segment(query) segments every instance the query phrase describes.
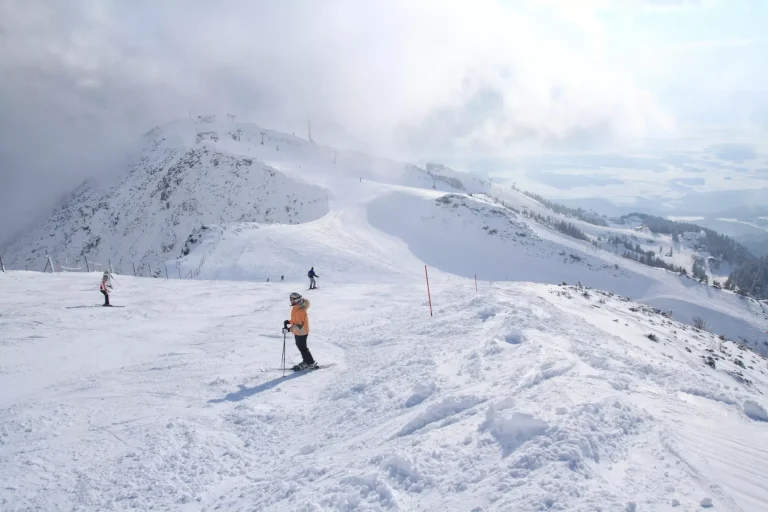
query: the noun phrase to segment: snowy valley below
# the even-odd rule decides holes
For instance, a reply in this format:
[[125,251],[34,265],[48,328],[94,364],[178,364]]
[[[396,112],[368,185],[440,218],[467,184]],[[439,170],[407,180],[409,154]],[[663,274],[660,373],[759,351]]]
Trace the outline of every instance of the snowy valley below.
[[[577,511],[768,510],[768,358],[768,304],[622,257],[604,243],[607,236],[634,236],[637,226],[597,226],[555,213],[520,191],[436,165],[420,167],[332,149],[245,123],[222,123],[203,118],[171,123],[147,133],[127,172],[109,183],[86,183],[45,222],[17,239],[2,252],[7,270],[0,279],[0,510],[246,510],[287,511],[356,510]],[[282,322],[290,316],[289,293],[300,292],[311,300],[309,346],[318,362],[334,365],[317,371],[281,374]],[[648,246],[683,267],[699,256],[687,243],[643,233]],[[101,308],[96,271],[115,268],[114,308]],[[532,213],[571,223],[591,238],[576,240],[534,219]],[[320,276],[318,290],[307,291],[306,273],[312,265]],[[289,365],[299,360],[290,335],[286,347]],[[429,272],[431,305],[427,296],[425,265]],[[50,259],[56,273],[41,273]]]

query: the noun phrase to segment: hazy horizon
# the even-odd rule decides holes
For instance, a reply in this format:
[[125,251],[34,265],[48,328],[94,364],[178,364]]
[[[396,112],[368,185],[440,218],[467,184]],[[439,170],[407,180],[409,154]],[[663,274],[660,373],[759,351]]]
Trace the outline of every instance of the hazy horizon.
[[239,119],[289,133],[302,134],[310,117],[314,138],[325,145],[352,148],[415,163],[437,161],[461,170],[481,172],[497,180],[517,183],[554,198],[610,197],[625,202],[637,196],[674,203],[709,193],[728,198],[737,191],[760,191],[768,186],[768,155],[763,141],[768,131],[768,68],[762,65],[768,44],[763,28],[768,20],[768,5],[756,0],[734,3],[717,0],[640,0],[528,1],[348,0],[275,2],[238,0],[215,6],[202,0],[161,2],[104,0],[38,1],[11,0],[0,5],[0,68],[7,79],[0,82],[0,217],[0,244],[88,177],[120,173],[126,152],[150,127],[194,113],[236,114]]

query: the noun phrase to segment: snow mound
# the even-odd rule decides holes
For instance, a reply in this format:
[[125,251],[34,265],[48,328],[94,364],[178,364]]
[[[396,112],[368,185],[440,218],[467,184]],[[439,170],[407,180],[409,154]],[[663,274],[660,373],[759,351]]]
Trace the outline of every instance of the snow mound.
[[429,397],[435,392],[436,387],[434,382],[429,382],[427,383],[419,383],[414,386],[411,394],[405,402],[404,407],[409,408],[417,405],[421,403]]
[[504,336],[503,340],[507,343],[514,345],[517,345],[525,342],[526,338],[524,333],[518,328],[513,328]]
[[528,414],[517,412],[506,413],[503,411],[496,411],[492,406],[487,411],[485,423],[482,425],[482,429],[488,430],[502,447],[506,457],[518,447],[537,436],[542,435],[546,432],[549,427],[548,423]]
[[[405,425],[401,428],[397,435],[402,437],[409,435],[426,427],[437,428],[444,426],[452,421],[452,417],[485,401],[482,397],[471,396],[456,396],[448,397],[435,404],[431,405],[424,411],[419,413]],[[441,422],[437,425],[432,425],[438,422]]]
[[758,403],[752,400],[745,400],[743,404],[743,409],[746,415],[750,418],[757,421],[768,422],[768,411]]

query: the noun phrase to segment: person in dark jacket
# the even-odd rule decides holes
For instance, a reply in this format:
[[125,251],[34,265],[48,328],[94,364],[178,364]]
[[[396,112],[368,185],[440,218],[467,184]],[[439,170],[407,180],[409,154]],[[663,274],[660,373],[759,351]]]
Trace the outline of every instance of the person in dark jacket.
[[315,273],[314,268],[313,266],[308,273],[308,277],[310,278],[310,290],[316,288],[316,284],[315,277],[319,278],[320,276]]

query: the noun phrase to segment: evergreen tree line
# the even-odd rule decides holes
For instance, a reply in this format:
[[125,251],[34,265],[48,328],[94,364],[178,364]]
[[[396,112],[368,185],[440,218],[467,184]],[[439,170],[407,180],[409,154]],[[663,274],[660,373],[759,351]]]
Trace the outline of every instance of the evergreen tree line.
[[768,299],[768,256],[764,256],[757,260],[745,263],[732,272],[725,284],[726,288],[733,290],[737,290],[740,294],[750,295],[759,299]]
[[735,267],[755,260],[754,256],[743,246],[730,237],[718,233],[712,230],[691,223],[672,221],[656,216],[639,213],[633,213],[619,218],[620,222],[624,223],[631,217],[639,218],[648,229],[654,233],[672,235],[673,241],[678,242],[681,233],[690,232],[704,232],[705,236],[701,241],[702,248],[707,251],[713,256],[729,263]]
[[615,246],[623,246],[625,250],[622,256],[626,258],[648,266],[660,268],[679,273],[685,275],[689,275],[686,269],[669,263],[658,257],[657,253],[652,250],[645,250],[637,243],[633,244],[627,237],[623,236],[609,235],[606,242]]
[[555,222],[550,215],[545,216],[529,210],[520,211],[500,198],[489,196],[497,203],[514,212],[535,220],[539,223],[550,227],[566,235],[579,240],[588,241],[595,245],[597,245],[588,238],[587,234],[571,223],[560,220]]
[[[705,236],[701,241],[704,249],[712,255],[738,268],[732,272],[725,284],[726,288],[762,299],[768,299],[768,256],[757,259],[743,246],[731,238],[695,224],[668,220],[661,217],[639,213],[633,213],[619,218],[618,222],[625,223],[631,217],[641,219],[646,227],[653,233],[671,235],[674,242],[680,242],[680,233],[691,232],[704,232]],[[630,242],[626,237],[611,235],[607,239],[608,243],[625,247],[623,257],[646,265],[679,273],[687,276],[688,272],[685,268],[665,262],[653,250],[643,250],[639,244]],[[570,237],[590,242],[588,235],[572,224],[564,221],[553,222],[552,218],[528,211],[521,212],[513,206],[498,198],[493,198],[496,202],[517,213],[521,213]],[[512,185],[513,189],[537,201],[558,213],[571,216],[599,226],[608,226],[602,218],[589,215],[582,209],[572,209],[547,200],[537,194],[524,191]],[[696,257],[692,270],[692,278],[708,283],[704,260]],[[674,255],[671,247],[667,256]],[[593,240],[592,244],[598,246]]]
[[517,191],[539,202],[555,212],[564,215],[570,216],[591,224],[603,227],[609,227],[606,221],[595,213],[589,212],[581,208],[571,208],[548,200],[537,194],[530,192],[521,190],[513,185],[512,188]]
[[705,268],[704,264],[704,260],[700,258],[695,258],[692,270],[693,276],[697,280],[708,282],[708,277]]

